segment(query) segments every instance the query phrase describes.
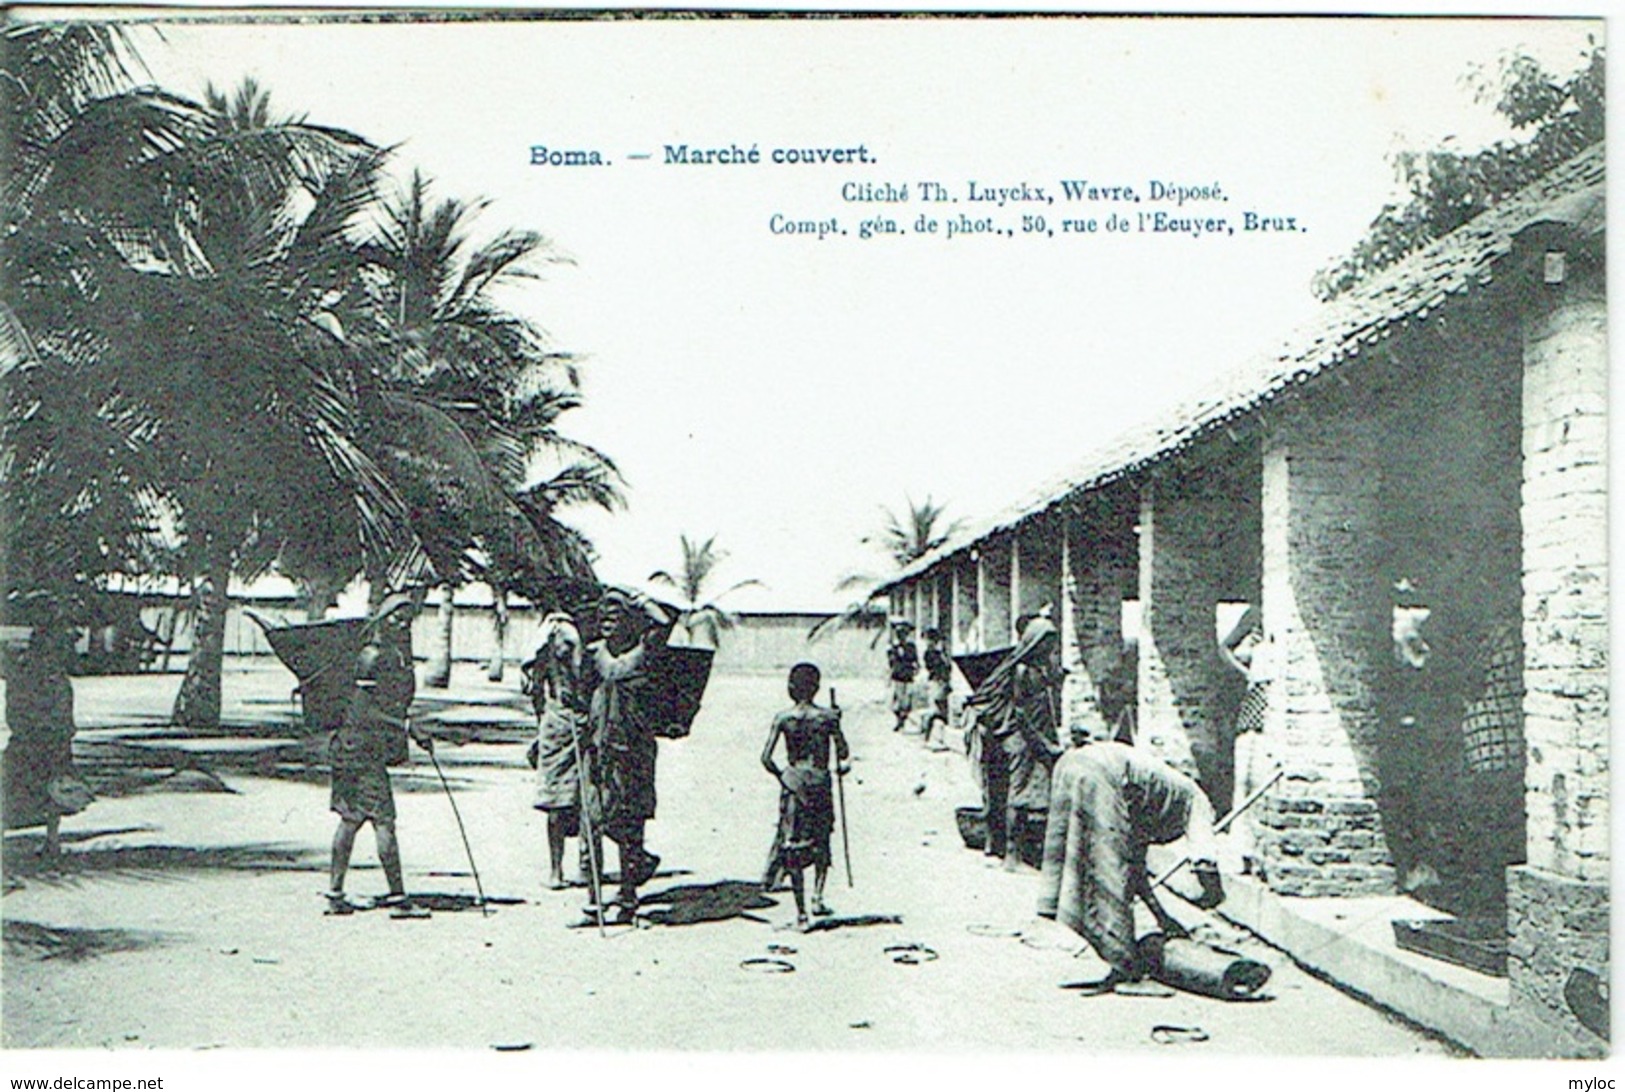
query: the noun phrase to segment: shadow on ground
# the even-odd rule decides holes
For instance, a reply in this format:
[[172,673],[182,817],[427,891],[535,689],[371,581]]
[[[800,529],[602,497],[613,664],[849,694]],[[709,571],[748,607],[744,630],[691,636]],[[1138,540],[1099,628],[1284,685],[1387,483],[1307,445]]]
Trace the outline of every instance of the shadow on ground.
[[643,895],[640,900],[649,921],[658,925],[681,926],[723,921],[738,918],[758,922],[766,920],[749,912],[778,906],[776,900],[764,894],[760,883],[755,881],[724,880],[706,884],[684,884]]
[[3,942],[6,959],[39,960],[62,959],[75,962],[113,953],[135,951],[160,945],[166,939],[164,934],[121,929],[71,928],[44,925],[27,921],[6,920],[3,924]]
[[325,854],[281,843],[255,843],[236,846],[196,847],[167,845],[127,846],[66,852],[54,860],[42,860],[39,855],[40,837],[7,838],[0,861],[8,884],[21,880],[51,886],[71,886],[86,878],[113,878],[152,881],[182,881],[189,873],[228,871],[262,872],[279,871],[326,872],[328,863]]

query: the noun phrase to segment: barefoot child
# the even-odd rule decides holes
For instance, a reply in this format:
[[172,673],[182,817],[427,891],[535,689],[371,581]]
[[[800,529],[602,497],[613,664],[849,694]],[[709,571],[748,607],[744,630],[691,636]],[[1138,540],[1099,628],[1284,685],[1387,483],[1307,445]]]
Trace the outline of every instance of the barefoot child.
[[[804,888],[804,870],[810,865],[815,869],[811,913],[823,917],[831,912],[822,899],[830,863],[830,838],[834,823],[829,754],[830,742],[834,741],[838,775],[848,770],[849,749],[840,727],[840,711],[818,706],[813,702],[822,680],[817,666],[802,662],[791,669],[788,680],[788,694],[795,704],[775,717],[762,756],[762,764],[781,784],[779,818],[769,876],[782,872],[789,876],[797,908],[797,928],[805,931],[809,924]],[[781,770],[774,760],[774,751],[783,737],[788,765]]]

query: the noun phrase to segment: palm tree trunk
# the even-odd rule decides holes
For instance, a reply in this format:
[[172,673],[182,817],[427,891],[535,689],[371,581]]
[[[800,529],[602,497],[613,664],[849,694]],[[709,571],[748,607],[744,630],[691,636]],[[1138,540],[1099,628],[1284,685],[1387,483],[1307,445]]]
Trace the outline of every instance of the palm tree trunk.
[[223,655],[230,566],[215,559],[200,580],[196,596],[192,648],[187,667],[172,710],[172,720],[177,726],[200,729],[218,728],[220,723]]
[[424,685],[431,688],[446,689],[450,681],[452,658],[452,634],[454,617],[453,598],[453,586],[449,583],[442,586],[437,616],[437,626],[431,641],[424,678]]
[[508,612],[505,588],[494,587],[493,616],[492,614],[494,648],[487,666],[486,677],[490,682],[500,682],[504,674],[504,647],[506,631],[508,623]]

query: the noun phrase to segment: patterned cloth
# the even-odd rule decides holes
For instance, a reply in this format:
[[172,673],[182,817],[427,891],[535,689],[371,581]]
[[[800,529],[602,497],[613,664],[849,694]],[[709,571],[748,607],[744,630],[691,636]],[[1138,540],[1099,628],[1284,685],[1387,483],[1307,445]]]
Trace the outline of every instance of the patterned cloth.
[[589,803],[597,813],[590,816],[596,828],[615,838],[618,833],[636,828],[655,814],[657,748],[654,711],[645,707],[651,682],[648,671],[652,647],[644,641],[616,654],[600,639],[589,646],[586,654],[597,684],[592,689],[589,712],[590,737],[593,745],[589,773],[597,798]]
[[580,679],[579,664],[568,657],[550,657],[548,648],[544,647],[522,666],[525,692],[530,696],[538,718],[535,765],[537,780],[534,807],[545,810],[564,810],[577,808],[580,798],[580,773],[577,763],[581,737],[585,734],[590,697]]
[[1248,686],[1238,709],[1235,727],[1237,735],[1263,731],[1268,705],[1268,684],[1264,682],[1251,682]]
[[1038,914],[1055,919],[1086,938],[1098,954],[1120,972],[1133,976],[1138,972],[1133,906],[1137,883],[1145,875],[1147,846],[1174,841],[1186,832],[1199,791],[1194,781],[1144,752],[1116,742],[1096,742],[1070,751],[1057,762],[1045,839]]
[[537,747],[535,808],[546,810],[576,809],[580,798],[579,773],[577,763],[577,734],[582,731],[586,719],[584,715],[561,705],[553,705],[543,711],[539,721]]
[[1493,627],[1478,649],[1474,661],[1474,674],[1480,681],[1479,693],[1467,702],[1462,722],[1467,768],[1475,774],[1522,769],[1524,757],[1522,662],[1519,636],[1512,625],[1498,625]]
[[769,871],[770,877],[785,871],[815,866],[827,868],[831,860],[830,841],[835,821],[831,775],[829,770],[803,766],[790,766],[782,772],[779,819]]

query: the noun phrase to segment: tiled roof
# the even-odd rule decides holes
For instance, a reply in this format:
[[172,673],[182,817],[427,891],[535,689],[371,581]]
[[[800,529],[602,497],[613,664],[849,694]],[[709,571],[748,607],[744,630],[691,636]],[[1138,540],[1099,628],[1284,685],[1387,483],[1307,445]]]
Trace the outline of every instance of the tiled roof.
[[1260,356],[1228,374],[1167,415],[1121,434],[1062,476],[1029,493],[994,517],[968,523],[941,547],[911,564],[876,590],[882,591],[931,569],[952,555],[1041,513],[1069,495],[1108,484],[1173,455],[1199,439],[1251,413],[1293,387],[1358,357],[1363,350],[1410,322],[1424,320],[1447,299],[1491,282],[1496,263],[1510,253],[1520,232],[1538,223],[1561,223],[1585,237],[1600,234],[1604,227],[1605,145],[1597,143],[1451,233],[1369,279],[1327,305],[1317,319],[1284,340],[1281,352]]

